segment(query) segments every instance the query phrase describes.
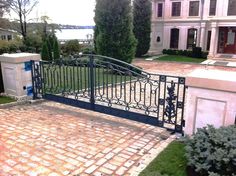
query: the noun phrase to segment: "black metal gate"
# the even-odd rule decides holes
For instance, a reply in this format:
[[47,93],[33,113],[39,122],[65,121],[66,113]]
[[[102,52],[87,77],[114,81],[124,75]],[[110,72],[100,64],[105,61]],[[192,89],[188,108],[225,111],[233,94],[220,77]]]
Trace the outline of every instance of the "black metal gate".
[[3,79],[2,75],[1,64],[0,62],[0,93],[3,93],[4,91]]
[[82,55],[80,58],[54,61],[51,62],[43,61],[38,62],[32,61],[32,69],[33,93],[34,99],[41,98],[100,112],[125,118],[153,125],[167,128],[176,132],[182,132],[184,121],[183,117],[184,113],[185,89],[185,77],[180,77],[147,73],[139,68],[116,59],[95,55]]

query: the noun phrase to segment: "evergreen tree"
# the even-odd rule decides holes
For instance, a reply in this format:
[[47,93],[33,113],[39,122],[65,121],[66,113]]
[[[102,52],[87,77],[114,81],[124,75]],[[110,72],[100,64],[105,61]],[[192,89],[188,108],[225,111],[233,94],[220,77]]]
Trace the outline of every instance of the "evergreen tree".
[[57,38],[54,34],[49,34],[51,35],[47,35],[47,36],[43,43],[42,51],[41,55],[42,53],[42,59],[49,60],[59,59],[60,57],[60,51]]
[[54,42],[52,35],[48,35],[46,39],[46,41],[49,53],[50,59],[51,60],[53,60],[53,52],[52,54],[53,48],[53,42],[54,44],[53,40]]
[[150,45],[150,41],[151,25],[151,4],[150,0],[134,0],[133,9],[133,14],[134,34],[138,42],[137,48],[136,51],[136,56],[141,56],[147,53],[149,49]]
[[96,33],[95,38],[95,47],[98,54],[107,56],[122,60],[126,62],[130,63],[134,57],[136,48],[136,40],[133,33],[132,15],[131,10],[131,0],[97,0],[96,3],[95,13]]
[[60,59],[60,50],[57,39],[55,36],[54,40],[53,49],[53,56],[54,60],[59,59]]
[[47,42],[44,42],[43,45],[41,53],[41,56],[42,60],[50,60],[50,57],[48,47]]
[[94,31],[94,47],[95,53],[97,53],[96,40],[96,39],[98,35],[98,26],[95,26]]

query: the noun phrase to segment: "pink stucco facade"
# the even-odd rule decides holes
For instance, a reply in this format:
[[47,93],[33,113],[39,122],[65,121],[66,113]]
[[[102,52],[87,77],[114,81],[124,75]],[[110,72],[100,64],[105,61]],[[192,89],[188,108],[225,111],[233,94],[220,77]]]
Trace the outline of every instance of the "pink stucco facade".
[[209,124],[213,125],[218,128],[218,127],[231,125],[235,123],[236,117],[236,72],[213,70],[209,70],[197,69],[190,74],[186,79],[186,85],[188,86],[187,95],[187,99],[185,117],[186,123],[184,131],[186,135],[191,135],[196,132],[197,128],[201,128],[206,126]]
[[219,58],[224,57],[231,58],[236,60],[236,0],[152,0],[152,22],[151,45],[149,53],[154,54],[161,54],[163,49],[169,49],[169,48],[182,50],[191,49],[191,45],[202,47],[203,51],[209,51],[209,58]]

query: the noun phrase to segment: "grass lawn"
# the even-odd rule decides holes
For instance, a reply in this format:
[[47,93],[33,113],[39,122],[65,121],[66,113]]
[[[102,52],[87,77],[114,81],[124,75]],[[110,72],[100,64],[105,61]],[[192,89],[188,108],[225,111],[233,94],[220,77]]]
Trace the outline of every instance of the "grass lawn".
[[[61,93],[63,89],[67,92],[68,92],[86,89],[90,88],[89,81],[90,83],[89,68],[87,67],[72,66],[64,67],[54,66],[53,68],[47,67],[46,64],[43,72],[44,74],[45,85],[44,89],[46,93]],[[94,68],[94,81],[95,87],[101,87],[101,85],[104,89],[110,84],[120,83],[133,80],[134,78],[133,76],[118,74],[114,74],[111,69],[101,68]]]
[[14,102],[15,100],[9,97],[4,96],[0,96],[0,104],[4,104]]
[[183,56],[173,55],[166,55],[168,56],[164,56],[157,58],[155,59],[157,60],[164,61],[168,61],[183,62],[187,62],[200,63],[206,60],[206,59],[199,58],[195,58]]
[[174,141],[162,152],[148,165],[146,169],[141,172],[139,176],[159,176],[159,172],[161,175],[176,176],[186,176],[186,166],[187,162],[184,156],[185,151],[184,148],[184,144],[180,142],[176,141]]

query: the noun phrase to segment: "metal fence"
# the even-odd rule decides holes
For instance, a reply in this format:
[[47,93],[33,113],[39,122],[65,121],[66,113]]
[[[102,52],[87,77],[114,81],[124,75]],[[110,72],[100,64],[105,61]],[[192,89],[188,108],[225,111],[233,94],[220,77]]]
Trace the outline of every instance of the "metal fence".
[[4,87],[3,80],[1,66],[1,62],[0,64],[0,93],[3,93],[4,91]]
[[151,74],[144,71],[134,66],[112,58],[94,55],[84,55],[79,58],[71,60],[61,60],[48,62],[44,61],[36,62],[32,61],[32,74],[34,98],[42,98],[88,109],[129,119],[166,128],[177,132],[181,132],[184,125],[184,121],[183,117],[184,113],[185,91],[185,78],[167,75]]

